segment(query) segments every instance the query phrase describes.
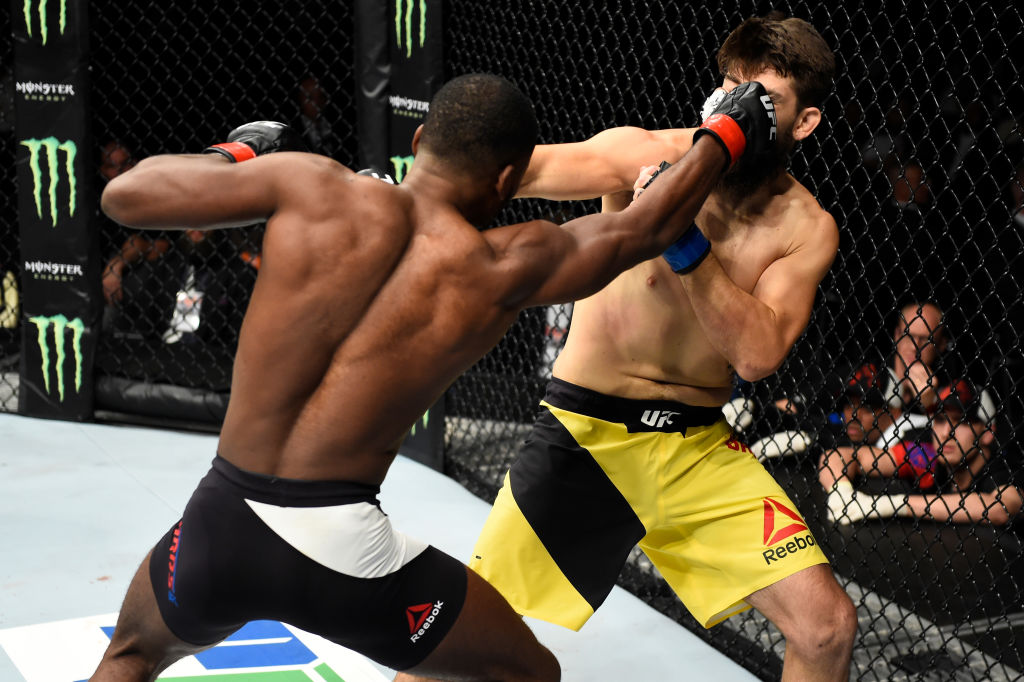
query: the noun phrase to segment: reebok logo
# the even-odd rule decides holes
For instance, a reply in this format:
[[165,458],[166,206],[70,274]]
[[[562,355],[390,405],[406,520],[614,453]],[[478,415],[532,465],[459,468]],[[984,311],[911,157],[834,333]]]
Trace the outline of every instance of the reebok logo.
[[680,414],[679,412],[664,410],[645,410],[640,419],[640,421],[648,426],[656,428],[661,428],[667,425],[673,425],[674,417]]
[[443,602],[439,601],[435,603],[428,603],[407,607],[406,614],[410,631],[410,641],[417,642],[419,638],[423,636],[438,616],[443,605]]
[[769,140],[775,140],[777,131],[777,122],[775,108],[770,96],[764,94],[760,99],[772,124],[770,129],[769,136]]
[[761,553],[767,564],[781,559],[789,555],[815,545],[815,541],[803,519],[796,512],[777,501],[767,498],[763,498],[764,510],[764,531],[763,542],[766,547],[774,545],[799,533],[806,533],[787,542],[781,547],[773,547],[765,550]]
[[[799,532],[808,530],[803,520],[797,513],[778,502],[769,498],[763,498],[764,510],[764,545],[767,546],[775,544]],[[785,516],[776,523],[776,512]],[[787,522],[787,518],[792,521],[786,526],[780,525]]]

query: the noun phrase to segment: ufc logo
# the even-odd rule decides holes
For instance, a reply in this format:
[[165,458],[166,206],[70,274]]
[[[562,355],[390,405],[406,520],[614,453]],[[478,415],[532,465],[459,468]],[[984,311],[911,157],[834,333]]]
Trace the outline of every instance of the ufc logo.
[[672,425],[674,417],[680,413],[672,411],[662,410],[645,410],[641,418],[641,422],[649,426],[656,428],[660,428],[666,425]]
[[770,131],[769,138],[771,140],[776,140],[777,124],[777,120],[774,105],[769,95],[762,95],[760,99],[772,124]]

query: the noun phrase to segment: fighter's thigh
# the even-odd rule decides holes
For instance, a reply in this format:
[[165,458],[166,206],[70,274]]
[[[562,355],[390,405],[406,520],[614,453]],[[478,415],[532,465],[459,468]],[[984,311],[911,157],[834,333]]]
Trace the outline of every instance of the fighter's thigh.
[[501,679],[522,679],[555,680],[559,679],[559,667],[556,659],[537,639],[520,617],[495,589],[473,571],[467,568],[467,587],[464,605],[455,623],[439,645],[419,664],[404,672],[418,676],[437,677],[456,676],[460,679],[486,680]]
[[665,521],[650,531],[639,544],[696,618],[707,627],[750,606],[743,600],[747,595],[810,566],[828,563],[803,518],[785,492],[749,451],[735,441],[729,440],[712,450],[686,473],[663,487],[661,500],[667,511]]
[[157,604],[150,576],[151,551],[146,556],[131,582],[121,608],[111,640],[93,680],[145,678],[154,677],[177,660],[209,648],[212,644],[200,646],[183,641],[174,635],[165,624]]
[[[647,530],[621,488],[621,477],[610,471],[577,441],[570,428],[547,411],[540,416],[533,433],[510,470],[476,544],[470,566],[500,591],[517,612],[578,630],[607,597],[631,549]],[[602,439],[605,452],[621,452],[613,433]],[[575,429],[577,424],[567,416],[563,416]],[[582,421],[588,418],[570,415]]]

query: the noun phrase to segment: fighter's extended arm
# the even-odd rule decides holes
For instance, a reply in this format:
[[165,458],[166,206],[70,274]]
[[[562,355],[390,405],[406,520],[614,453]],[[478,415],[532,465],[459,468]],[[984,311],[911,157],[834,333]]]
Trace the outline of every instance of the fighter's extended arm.
[[679,276],[704,333],[717,350],[728,360],[739,376],[748,381],[761,379],[776,371],[809,321],[817,286],[832,263],[838,247],[838,232],[833,218],[823,211],[814,218],[814,224],[802,231],[803,243],[794,246],[788,254],[769,265],[763,272],[751,293],[744,291],[733,282],[713,253],[688,274]]
[[507,264],[510,289],[502,294],[504,305],[525,307],[578,299],[598,291],[620,272],[665,250],[688,229],[701,206],[723,172],[746,152],[762,150],[774,144],[774,128],[761,102],[765,90],[759,83],[752,82],[736,87],[720,104],[718,117],[712,117],[695,133],[692,148],[679,162],[664,172],[660,181],[626,209],[618,213],[590,215],[568,222],[559,230],[549,223],[540,222],[510,227],[486,233],[499,259]]
[[620,127],[606,130],[582,142],[537,146],[516,196],[521,198],[532,197],[559,200],[588,199],[631,189],[641,167],[665,161],[674,163],[690,148],[694,129],[675,129],[651,131],[633,127]]
[[[687,155],[664,175],[664,184],[621,212],[592,214],[570,221],[560,227],[539,221],[518,227],[523,228],[508,232],[509,241],[503,244],[494,242],[499,253],[516,254],[516,262],[524,265],[518,278],[522,285],[510,291],[504,303],[510,306],[525,307],[569,301],[589,296],[602,288],[621,272],[662,252],[689,226],[726,166],[727,160],[719,147],[710,141],[698,141]],[[496,233],[490,237],[499,238],[505,236]]]
[[290,131],[285,126],[271,122],[256,122],[239,127],[228,136],[229,143],[209,147],[203,155],[161,155],[147,158],[109,183],[101,196],[101,207],[106,214],[121,224],[146,229],[208,229],[246,225],[265,220],[278,208],[284,197],[293,198],[297,191],[305,196],[308,187],[315,186],[318,173],[334,162],[313,155],[271,153],[289,147],[285,140]]

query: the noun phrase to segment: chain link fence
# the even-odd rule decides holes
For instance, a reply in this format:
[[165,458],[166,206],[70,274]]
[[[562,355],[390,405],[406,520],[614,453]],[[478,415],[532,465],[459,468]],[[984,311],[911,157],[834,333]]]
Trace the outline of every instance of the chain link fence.
[[[91,9],[94,133],[100,186],[147,156],[160,153],[196,153],[222,139],[235,127],[251,120],[281,120],[300,130],[309,149],[355,166],[356,146],[351,7],[346,3],[208,4],[190,0],[174,3],[94,3]],[[97,409],[116,412],[164,412],[166,403],[158,399],[146,408],[154,392],[139,386],[174,386],[169,391],[180,398],[186,388],[196,408],[179,414],[187,420],[217,424],[222,419],[230,386],[231,363],[241,322],[260,264],[261,224],[245,229],[203,233],[190,231],[141,232],[119,227],[97,211],[96,219],[104,257],[103,290],[106,304],[97,362]]]
[[[977,378],[996,403],[994,451],[1019,482],[1020,452],[1023,299],[1018,258],[1024,231],[1020,114],[1024,109],[1022,14],[1014,5],[906,2],[900,5],[826,5],[788,1],[774,7],[813,22],[837,53],[835,93],[825,102],[823,125],[797,149],[790,168],[840,224],[841,242],[837,260],[821,286],[810,325],[777,375],[754,385],[738,385],[730,419],[801,509],[861,616],[851,677],[866,680],[1019,680],[1024,667],[1021,524],[945,523],[896,517],[852,520],[879,504],[831,499],[822,480],[829,459],[853,438],[850,389],[896,390],[885,379],[919,314],[899,315],[904,302],[933,300],[944,312],[942,340],[932,326],[936,376]],[[354,168],[357,153],[351,10],[347,2],[208,3],[186,0],[173,3],[90,3],[94,156],[100,186],[141,158],[158,153],[197,152],[243,122],[260,119],[285,120],[303,132],[309,147]],[[682,3],[491,3],[452,0],[445,6],[445,58],[449,76],[472,71],[498,72],[514,80],[535,102],[544,142],[581,140],[611,126],[677,127],[695,125],[704,96],[718,83],[714,58],[720,42],[743,18],[769,10],[757,3],[695,6]],[[107,307],[97,360],[98,409],[128,411],[120,395],[144,403],[131,387],[169,386],[194,392],[202,422],[216,426],[230,387],[230,363],[246,302],[259,265],[261,226],[204,237],[184,232],[138,233],[110,223],[94,206]],[[454,384],[447,397],[446,472],[489,502],[530,426],[570,319],[571,305],[526,311],[500,345]],[[0,411],[16,411],[19,342],[17,300],[8,285],[19,277],[12,122],[10,13],[0,15],[0,161],[0,249],[0,275],[5,276],[0,321]],[[633,553],[619,583],[767,680],[780,677],[783,640],[777,631],[752,611],[707,631],[696,625],[641,553]],[[545,217],[561,221],[599,209],[598,202],[554,202],[516,201],[499,222]],[[905,484],[866,474],[856,479],[858,494],[906,493]],[[874,413],[877,422],[898,408],[928,416],[924,396],[904,395]],[[855,372],[870,362],[876,368],[877,386]],[[919,449],[930,436],[916,433]]]
[[[772,7],[814,23],[837,54],[837,78],[819,129],[798,147],[790,170],[836,218],[842,236],[838,257],[820,288],[809,327],[778,374],[754,385],[738,385],[730,413],[736,429],[790,494],[858,608],[859,630],[851,678],[869,680],[1021,680],[1024,669],[1024,604],[1021,525],[937,522],[885,515],[882,495],[916,493],[923,481],[893,480],[881,461],[857,474],[840,453],[901,415],[920,427],[934,411],[935,395],[889,395],[906,385],[898,351],[918,335],[917,361],[938,355],[929,365],[937,383],[967,376],[988,392],[996,404],[994,458],[1000,472],[983,472],[997,484],[1021,480],[1021,284],[1019,264],[1024,223],[1021,207],[1024,153],[1019,117],[1024,108],[1020,9],[984,2],[830,5],[789,1]],[[520,6],[452,0],[448,18],[446,61],[451,74],[494,71],[513,79],[535,101],[544,142],[581,140],[611,126],[693,127],[705,96],[720,82],[714,57],[723,38],[745,18],[773,8],[753,3],[696,6],[679,3],[530,3]],[[458,381],[450,394],[446,457],[450,473],[487,500],[492,500],[532,421],[551,362],[569,324],[570,306],[537,312],[475,371]],[[779,632],[754,611],[706,631],[693,620],[641,552],[634,551],[618,582],[766,680],[780,677],[784,643]],[[600,208],[596,202],[558,204],[530,201],[514,204],[501,223],[546,216],[574,217]],[[829,463],[839,463],[856,486],[854,495],[827,496]],[[931,432],[906,429],[904,450],[929,453]],[[866,363],[876,368],[876,392],[887,392],[885,406],[864,398]],[[902,306],[929,300],[944,312],[942,328],[913,306],[901,316]],[[857,415],[869,414],[867,435],[846,424]],[[954,481],[938,482],[930,491],[955,490]],[[896,382],[885,368],[901,368]],[[993,520],[1000,503],[988,502]]]

